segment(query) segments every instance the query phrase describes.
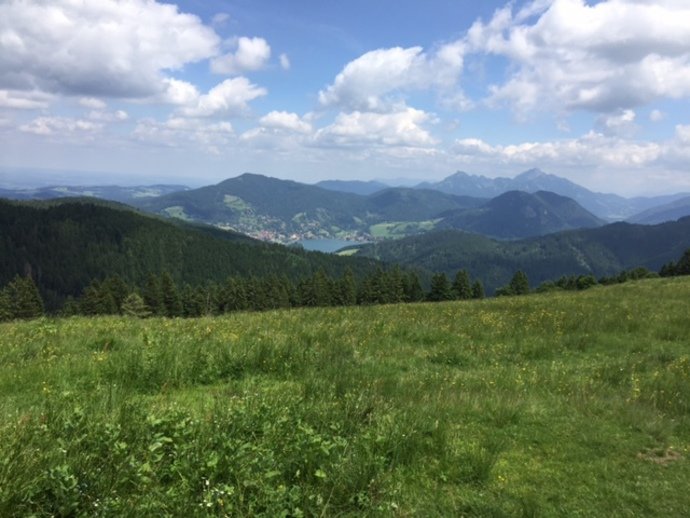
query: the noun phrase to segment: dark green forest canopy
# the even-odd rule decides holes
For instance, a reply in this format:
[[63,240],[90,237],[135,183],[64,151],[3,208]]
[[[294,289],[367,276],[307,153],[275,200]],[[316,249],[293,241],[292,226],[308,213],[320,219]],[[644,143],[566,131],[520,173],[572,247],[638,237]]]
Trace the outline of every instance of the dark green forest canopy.
[[81,200],[74,200],[42,204],[0,201],[0,285],[5,285],[17,275],[29,275],[36,281],[48,308],[58,307],[67,296],[78,296],[92,280],[116,274],[129,284],[143,286],[151,273],[169,272],[176,283],[196,285],[223,281],[229,276],[255,276],[284,275],[294,281],[310,276],[320,270],[334,277],[341,277],[349,267],[358,279],[375,270],[378,262],[370,259],[342,257],[258,242],[239,235],[205,227],[196,227],[169,222],[138,213],[125,206]]
[[459,269],[466,269],[472,277],[481,279],[489,293],[508,283],[516,271],[523,270],[534,285],[566,275],[593,275],[597,277],[616,275],[623,270],[642,267],[657,271],[666,263],[677,260],[690,245],[690,216],[676,221],[651,226],[616,223],[593,229],[562,232],[545,236],[514,241],[499,241],[475,234],[452,230],[432,232],[427,234],[362,246],[358,255],[434,272],[443,272],[452,277]]

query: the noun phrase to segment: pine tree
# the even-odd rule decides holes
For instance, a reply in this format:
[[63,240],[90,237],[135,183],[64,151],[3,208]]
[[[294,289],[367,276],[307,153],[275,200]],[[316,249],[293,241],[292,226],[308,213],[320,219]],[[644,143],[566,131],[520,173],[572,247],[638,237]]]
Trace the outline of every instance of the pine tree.
[[463,269],[457,272],[452,287],[454,295],[456,299],[463,300],[470,299],[472,296],[472,291],[470,283],[470,279],[469,275],[467,271]]
[[12,305],[10,295],[8,289],[4,288],[0,290],[0,321],[4,321],[11,320],[13,317]]
[[147,307],[152,315],[163,315],[165,309],[163,303],[159,279],[154,274],[150,274],[143,290],[142,297]]
[[182,302],[179,293],[171,275],[167,272],[165,272],[161,275],[160,282],[160,287],[161,297],[164,315],[168,317],[182,316]]
[[107,277],[101,284],[101,289],[107,291],[115,304],[115,313],[121,313],[122,309],[122,305],[126,297],[130,294],[130,290],[126,283],[117,275]]
[[126,296],[122,303],[121,309],[123,315],[140,318],[145,318],[151,315],[150,311],[143,299],[138,293],[133,292]]
[[312,279],[312,286],[315,305],[323,307],[332,305],[333,301],[333,283],[329,276],[325,273],[323,269],[319,269],[314,275]]
[[472,288],[472,298],[475,299],[482,299],[485,297],[485,293],[483,285],[481,281],[477,280],[473,283]]
[[404,282],[405,302],[418,302],[424,300],[424,292],[422,288],[420,283],[419,276],[414,272],[410,272],[404,277]]
[[450,283],[445,273],[437,273],[432,276],[431,283],[431,288],[427,298],[430,301],[436,302],[441,301],[452,300],[453,296]]
[[677,263],[676,262],[674,275],[690,275],[690,249],[687,249]]
[[36,285],[31,277],[24,277],[16,276],[8,286],[8,291],[11,303],[13,318],[35,318],[43,315],[44,311],[43,301]]
[[510,282],[509,287],[512,295],[521,295],[528,294],[530,290],[529,283],[527,276],[523,271],[519,270],[514,275]]
[[399,303],[404,301],[405,297],[403,276],[399,266],[396,265],[393,269],[388,272],[384,277],[384,283],[385,303]]
[[338,289],[339,295],[339,302],[341,305],[348,306],[356,304],[357,300],[357,285],[352,270],[348,267],[339,281]]

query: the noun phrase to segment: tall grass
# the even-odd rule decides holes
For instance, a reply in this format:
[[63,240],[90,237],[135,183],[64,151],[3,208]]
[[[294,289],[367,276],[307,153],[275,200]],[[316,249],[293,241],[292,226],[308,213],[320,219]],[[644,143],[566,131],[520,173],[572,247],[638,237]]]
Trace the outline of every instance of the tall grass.
[[401,516],[682,515],[690,506],[688,449],[690,442],[690,279],[647,280],[583,292],[464,302],[355,308],[295,310],[189,320],[78,318],[11,323],[0,326],[0,516],[73,516],[149,515],[192,516]]

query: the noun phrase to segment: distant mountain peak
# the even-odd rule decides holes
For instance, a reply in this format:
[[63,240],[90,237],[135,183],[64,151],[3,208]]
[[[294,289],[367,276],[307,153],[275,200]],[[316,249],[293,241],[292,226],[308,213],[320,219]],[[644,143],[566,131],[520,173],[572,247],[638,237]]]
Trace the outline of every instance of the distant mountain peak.
[[548,176],[553,176],[555,175],[550,175],[542,170],[538,168],[532,168],[516,176],[514,180],[533,180],[541,177]]

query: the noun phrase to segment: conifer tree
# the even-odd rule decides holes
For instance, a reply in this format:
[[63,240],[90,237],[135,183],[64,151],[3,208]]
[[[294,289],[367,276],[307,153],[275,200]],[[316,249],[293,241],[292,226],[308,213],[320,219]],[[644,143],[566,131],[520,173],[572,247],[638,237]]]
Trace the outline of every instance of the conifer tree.
[[687,249],[679,260],[675,265],[674,271],[675,269],[674,275],[690,275],[690,249]]
[[159,279],[154,274],[150,274],[145,285],[142,293],[142,297],[147,307],[152,315],[163,315],[165,310],[163,302]]
[[456,299],[463,300],[470,299],[472,296],[472,291],[470,283],[470,278],[468,272],[463,269],[458,271],[455,277],[452,287],[453,293]]
[[473,283],[472,288],[472,298],[475,299],[482,299],[485,297],[485,293],[483,285],[481,281],[477,280]]
[[182,303],[176,286],[171,276],[168,272],[164,272],[161,276],[160,285],[161,298],[164,315],[168,317],[182,316]]
[[356,304],[357,300],[357,285],[352,270],[348,267],[339,281],[338,288],[339,300],[339,304],[347,306]]
[[418,302],[424,300],[424,292],[421,285],[419,278],[416,272],[410,272],[404,277],[404,282],[405,302]]
[[36,285],[31,277],[24,277],[16,276],[12,282],[8,285],[8,291],[11,303],[13,318],[35,318],[43,315],[44,311],[43,301]]
[[403,276],[399,266],[396,265],[393,269],[388,272],[384,277],[384,283],[385,303],[399,303],[404,301],[405,297]]
[[518,270],[514,275],[509,285],[511,294],[516,295],[521,295],[528,294],[530,290],[529,283],[527,276],[522,270]]
[[445,273],[437,273],[432,276],[431,283],[431,288],[427,298],[430,301],[436,302],[441,301],[452,300],[453,296],[452,292],[451,285]]
[[122,303],[121,309],[123,315],[140,318],[145,318],[151,315],[150,311],[143,299],[138,293],[133,292],[126,296]]
[[9,292],[7,288],[2,288],[4,289],[0,289],[0,321],[5,321],[13,319],[13,314],[11,300]]

